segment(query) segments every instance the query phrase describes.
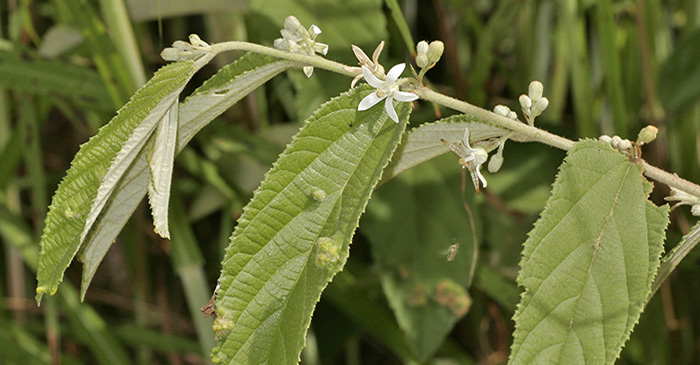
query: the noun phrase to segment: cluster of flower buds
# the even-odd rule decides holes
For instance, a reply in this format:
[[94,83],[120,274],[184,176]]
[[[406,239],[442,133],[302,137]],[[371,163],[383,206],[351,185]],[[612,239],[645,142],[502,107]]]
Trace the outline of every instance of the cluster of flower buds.
[[429,44],[425,41],[420,41],[417,45],[416,49],[417,53],[415,60],[416,60],[416,65],[422,69],[429,69],[433,67],[440,59],[444,51],[444,46],[443,42],[439,41],[434,41]]
[[607,135],[600,135],[599,140],[609,143],[614,149],[618,150],[623,153],[628,154],[632,153],[634,149],[634,145],[631,141],[627,139],[623,139],[616,135],[611,137]]
[[[284,27],[280,32],[282,37],[275,40],[273,44],[275,48],[289,52],[312,56],[316,53],[320,53],[326,55],[328,51],[328,45],[314,41],[321,32],[320,28],[315,25],[311,25],[308,30],[304,28],[296,17],[292,16],[288,16],[285,20]],[[302,68],[307,77],[311,76],[313,72],[313,66],[306,66]]]
[[691,214],[695,216],[700,216],[700,198],[682,190],[671,187],[671,196],[665,197],[665,201],[678,202],[677,206],[683,205],[687,205],[691,206]]
[[167,61],[178,61],[198,58],[210,52],[211,46],[207,43],[200,39],[199,35],[193,34],[189,36],[189,43],[182,41],[175,41],[172,45],[172,47],[165,48],[161,53],[162,58]]
[[534,119],[538,116],[548,107],[549,103],[548,99],[542,96],[543,94],[543,86],[541,82],[537,81],[532,81],[528,88],[528,95],[523,94],[519,97],[519,101],[526,119],[530,125],[534,125]]

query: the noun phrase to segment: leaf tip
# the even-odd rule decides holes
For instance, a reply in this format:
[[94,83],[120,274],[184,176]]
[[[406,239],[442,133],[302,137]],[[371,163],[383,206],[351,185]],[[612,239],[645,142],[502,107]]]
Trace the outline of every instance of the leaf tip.
[[49,295],[54,295],[57,291],[57,285],[52,288],[50,288],[46,286],[38,286],[36,290],[36,294],[35,299],[37,303],[37,307],[41,305],[41,301],[45,293],[49,293]]

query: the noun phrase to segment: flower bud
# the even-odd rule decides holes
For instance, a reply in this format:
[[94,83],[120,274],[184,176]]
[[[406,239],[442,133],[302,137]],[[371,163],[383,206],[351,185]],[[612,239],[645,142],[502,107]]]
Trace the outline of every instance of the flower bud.
[[427,42],[425,41],[420,41],[417,45],[416,49],[418,54],[425,54],[428,52],[429,46]]
[[510,110],[507,106],[498,104],[494,108],[494,112],[499,115],[506,117],[507,117]]
[[180,58],[180,53],[178,49],[168,47],[163,50],[160,54],[162,59],[166,61],[176,61]]
[[542,83],[536,80],[531,82],[528,88],[528,96],[534,101],[535,101],[541,98],[543,93],[543,87]]
[[519,102],[522,108],[525,112],[526,114],[530,114],[530,109],[532,105],[532,99],[523,93],[519,98]]
[[444,51],[444,43],[440,41],[434,41],[429,44],[429,48],[426,54],[430,63],[437,63],[440,59]]
[[613,143],[612,142],[612,138],[610,136],[606,135],[601,135],[600,137],[599,135],[599,140],[603,141],[609,144]]
[[492,173],[495,173],[500,170],[501,167],[503,163],[504,158],[499,154],[495,154],[497,155],[492,156],[488,164],[488,171]]
[[426,54],[424,53],[418,53],[416,57],[416,65],[420,68],[422,69],[428,66],[429,64],[428,58]]
[[302,27],[298,19],[294,16],[290,15],[285,20],[284,25],[285,29],[292,30],[290,31],[295,31],[298,29]]
[[652,125],[648,125],[642,129],[638,134],[637,143],[640,145],[646,144],[651,142],[655,140],[657,137],[658,132],[658,128]]
[[695,216],[700,216],[700,205],[693,205],[691,208],[691,214]]
[[548,99],[546,98],[540,98],[535,101],[534,104],[531,109],[531,114],[534,116],[539,116],[547,107],[549,103]]

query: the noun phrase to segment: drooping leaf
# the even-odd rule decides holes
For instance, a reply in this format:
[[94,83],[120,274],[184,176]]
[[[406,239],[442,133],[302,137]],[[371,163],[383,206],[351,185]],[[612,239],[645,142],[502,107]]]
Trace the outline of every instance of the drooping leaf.
[[[436,122],[423,124],[405,134],[400,145],[381,179],[383,183],[410,168],[450,151],[441,140],[454,141],[461,141],[467,127],[470,131],[470,143],[484,140],[505,135],[510,133],[497,126],[478,120],[471,116],[463,115],[457,115],[445,118]],[[513,139],[519,140],[514,134]]]
[[[288,62],[256,54],[248,53],[235,62],[223,68],[208,80],[182,103],[179,110],[179,126],[177,137],[176,153],[180,152],[195,134],[215,118],[256,88],[292,65]],[[136,160],[116,188],[112,200],[105,209],[85,241],[85,250],[81,258],[84,264],[81,288],[81,293],[83,297],[100,263],[114,240],[145,194],[148,187],[150,177],[145,151]]]
[[170,239],[170,235],[168,225],[168,212],[171,182],[173,169],[174,165],[175,149],[177,142],[178,116],[179,103],[174,102],[166,113],[154,132],[153,141],[148,159],[151,178],[148,187],[148,196],[154,221],[155,232],[162,237]]
[[640,167],[602,141],[585,140],[575,144],[561,167],[550,199],[525,244],[518,281],[525,289],[515,315],[516,329],[510,359],[513,364],[560,363],[611,364],[617,358],[639,317],[650,291],[653,278],[658,268],[668,216],[668,206],[657,207],[646,199],[652,186],[642,177]]
[[429,359],[443,342],[456,322],[466,314],[472,302],[466,290],[473,273],[474,245],[469,215],[464,208],[460,191],[461,168],[452,156],[443,156],[408,170],[395,179],[379,188],[371,202],[360,227],[370,241],[374,258],[378,265],[383,288],[400,326],[419,361],[423,362]]
[[158,123],[162,121],[172,107],[178,103],[178,97],[188,80],[213,57],[207,54],[196,61],[191,60],[174,63],[161,68],[147,84],[137,91],[130,101],[119,110],[116,116],[82,147],[76,155],[66,176],[60,184],[53,198],[45,223],[45,227],[40,244],[41,250],[37,279],[36,299],[39,303],[44,293],[55,293],[66,269],[80,248],[88,234],[126,172],[142,150]]
[[219,342],[212,352],[212,361],[227,363],[263,363],[286,364],[298,362],[313,309],[327,283],[344,266],[349,250],[349,243],[370,195],[399,140],[408,116],[409,105],[401,102],[397,107],[401,121],[398,125],[389,119],[380,105],[362,113],[356,110],[361,97],[368,94],[368,86],[354,89],[324,104],[306,123],[270,171],[241,216],[223,261],[216,304],[217,316],[214,326]]

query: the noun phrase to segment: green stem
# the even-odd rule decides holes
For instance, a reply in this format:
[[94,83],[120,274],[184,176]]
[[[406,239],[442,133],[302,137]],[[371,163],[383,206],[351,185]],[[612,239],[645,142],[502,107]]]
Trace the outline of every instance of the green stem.
[[235,41],[211,44],[211,52],[217,54],[222,52],[235,50],[242,51],[248,51],[288,60],[295,62],[299,67],[304,66],[312,66],[324,69],[348,76],[354,77],[359,74],[348,70],[348,66],[324,58],[316,55],[312,56],[294,53],[247,42]]

